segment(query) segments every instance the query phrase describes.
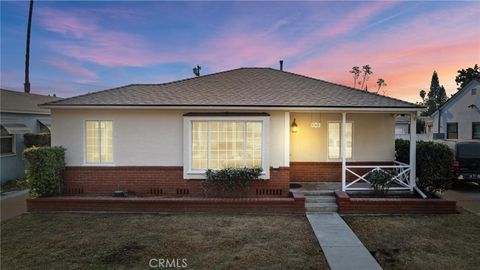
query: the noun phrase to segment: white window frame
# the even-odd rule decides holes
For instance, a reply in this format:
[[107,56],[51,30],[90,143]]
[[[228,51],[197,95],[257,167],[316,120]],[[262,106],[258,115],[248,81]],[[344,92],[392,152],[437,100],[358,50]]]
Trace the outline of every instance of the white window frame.
[[[341,130],[342,126],[342,122],[340,121],[328,121],[327,124],[326,144],[326,146],[327,154],[326,152],[327,161],[337,162],[342,160],[341,143],[341,134],[342,134]],[[330,158],[329,155],[329,148],[328,150],[329,144],[329,124],[332,123],[339,123],[340,127],[340,145],[339,143],[340,149],[340,154],[338,159],[336,158]],[[346,124],[351,123],[352,125],[352,154],[350,158],[345,158],[350,161],[354,161],[354,134],[355,130],[354,125],[354,121],[346,121]]]
[[[115,143],[114,140],[115,136],[114,135],[114,121],[109,119],[100,119],[102,120],[94,119],[85,119],[83,125],[83,146],[84,162],[83,166],[115,166],[114,161],[115,161],[114,148]],[[86,129],[86,122],[90,122],[88,121],[95,121],[97,122],[108,121],[112,122],[112,162],[87,162],[87,154]]]
[[231,116],[233,117],[225,116],[184,116],[184,123],[183,135],[184,141],[184,161],[183,163],[184,179],[205,179],[205,170],[192,170],[192,121],[227,121],[258,122],[262,122],[262,173],[260,177],[262,179],[270,179],[269,150],[269,116]]
[[0,154],[1,157],[5,157],[14,156],[17,154],[16,151],[16,134],[9,134],[11,135],[4,136],[0,136],[2,138],[12,138],[12,152],[8,153],[6,153]]

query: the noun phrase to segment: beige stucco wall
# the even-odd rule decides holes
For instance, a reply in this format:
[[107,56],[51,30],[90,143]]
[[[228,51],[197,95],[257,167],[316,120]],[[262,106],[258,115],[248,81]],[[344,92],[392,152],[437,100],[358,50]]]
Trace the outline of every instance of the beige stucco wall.
[[[192,110],[185,111],[181,110],[138,110],[130,109],[126,110],[116,109],[52,109],[52,144],[66,147],[66,162],[68,166],[84,166],[84,120],[113,120],[113,157],[115,166],[183,166],[183,114]],[[277,111],[270,112],[269,152],[270,166],[276,167],[289,165],[285,160],[285,112]]]
[[[353,121],[353,157],[350,161],[392,161],[394,157],[395,126],[393,114],[365,113],[347,113],[347,121]],[[296,119],[299,129],[298,133],[295,134],[291,133],[290,140],[290,161],[295,162],[318,162],[339,161],[337,160],[329,160],[327,154],[327,123],[330,121],[341,121],[341,113],[291,113],[290,120]],[[322,123],[320,128],[310,128],[311,120]]]

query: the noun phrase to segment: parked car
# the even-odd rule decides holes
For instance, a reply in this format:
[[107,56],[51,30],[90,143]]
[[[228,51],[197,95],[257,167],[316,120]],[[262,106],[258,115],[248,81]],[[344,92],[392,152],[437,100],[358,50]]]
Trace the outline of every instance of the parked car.
[[456,158],[453,168],[454,173],[457,180],[464,181],[475,182],[480,183],[480,142],[460,142],[456,144],[455,154]]

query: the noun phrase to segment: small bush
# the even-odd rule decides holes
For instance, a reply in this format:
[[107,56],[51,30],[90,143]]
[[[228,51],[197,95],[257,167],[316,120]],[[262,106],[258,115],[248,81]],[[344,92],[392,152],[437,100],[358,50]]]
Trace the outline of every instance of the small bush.
[[51,137],[50,133],[28,133],[24,134],[24,144],[26,148],[29,148],[33,146],[39,147],[46,146],[50,146],[51,142]]
[[53,196],[63,194],[63,181],[62,176],[65,166],[64,158],[65,154],[65,149],[62,147],[35,147],[27,148],[24,152],[24,157],[28,164],[26,174],[27,184],[32,195],[41,197],[46,196]]
[[213,193],[220,196],[237,195],[241,195],[248,190],[249,187],[252,182],[258,180],[262,172],[262,168],[227,168],[220,170],[214,170],[208,169],[206,172],[206,179],[202,181],[202,185],[207,194],[209,193]]
[[[419,141],[417,142],[416,159],[417,185],[420,188],[430,196],[432,196],[435,192],[449,189],[453,182],[452,167],[454,159],[454,155],[451,149],[446,145],[440,143]],[[409,141],[403,140],[396,140],[395,146],[396,150],[396,159],[401,162],[409,163]]]
[[394,176],[391,172],[383,170],[374,170],[368,174],[366,178],[371,184],[374,189],[374,192],[378,194],[384,194],[388,191],[389,185],[389,184]]

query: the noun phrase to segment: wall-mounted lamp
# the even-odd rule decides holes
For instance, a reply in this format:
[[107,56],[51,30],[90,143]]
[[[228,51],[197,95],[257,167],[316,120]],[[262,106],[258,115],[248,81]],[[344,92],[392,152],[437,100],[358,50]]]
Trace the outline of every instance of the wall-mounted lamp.
[[298,131],[298,126],[296,122],[296,120],[294,117],[293,123],[291,125],[292,133],[297,133]]

